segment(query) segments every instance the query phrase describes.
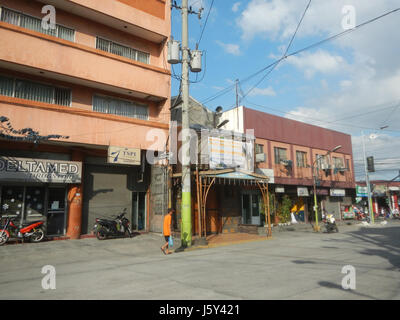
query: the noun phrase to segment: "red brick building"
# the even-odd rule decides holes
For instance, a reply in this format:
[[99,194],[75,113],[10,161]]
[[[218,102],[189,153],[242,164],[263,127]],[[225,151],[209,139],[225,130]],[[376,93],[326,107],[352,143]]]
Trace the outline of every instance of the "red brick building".
[[[255,153],[257,170],[271,177],[270,191],[275,197],[278,204],[282,201],[284,195],[288,195],[292,203],[292,211],[297,214],[298,220],[307,222],[315,216],[313,212],[314,201],[313,192],[313,166],[316,179],[316,191],[319,208],[333,214],[340,220],[345,209],[352,204],[352,200],[355,195],[355,182],[351,136],[346,134],[278,116],[243,107],[239,107],[225,112],[221,115],[221,120],[230,120],[223,129],[240,131],[244,133],[249,130],[253,130],[256,138]],[[241,202],[244,207],[248,201],[247,199]],[[335,152],[329,152],[336,148]]]

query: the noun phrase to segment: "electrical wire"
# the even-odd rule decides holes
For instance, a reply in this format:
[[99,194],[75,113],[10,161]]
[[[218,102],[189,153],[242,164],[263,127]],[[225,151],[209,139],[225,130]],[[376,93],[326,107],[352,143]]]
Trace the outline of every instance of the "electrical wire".
[[279,61],[275,64],[272,67],[252,88],[246,92],[242,98],[243,99],[249,94],[257,87],[259,86],[261,82],[263,82],[266,77],[274,71],[276,67],[280,64],[281,61],[287,57],[287,54],[295,38],[304,18],[311,4],[311,0],[309,0],[309,1],[296,28],[294,34],[293,34],[289,43],[284,53]]
[[[298,50],[284,56],[258,71],[244,79],[239,82],[243,83],[247,81],[261,73],[267,70],[283,60],[289,57],[294,56],[306,51],[343,36],[355,31],[367,25],[385,17],[396,12],[400,11],[400,7],[390,11],[376,17],[358,25],[351,29],[348,29],[344,31],[322,40],[317,42]],[[202,102],[206,103],[212,101],[221,96],[225,94],[234,88],[234,85],[225,88],[216,93],[208,98],[204,99]]]
[[200,37],[196,45],[197,48],[199,46],[202,39],[203,34],[207,24],[208,20],[209,17],[213,7],[214,1],[215,0],[212,0],[212,4],[211,2],[210,8],[207,15],[204,26],[203,27],[201,32]]

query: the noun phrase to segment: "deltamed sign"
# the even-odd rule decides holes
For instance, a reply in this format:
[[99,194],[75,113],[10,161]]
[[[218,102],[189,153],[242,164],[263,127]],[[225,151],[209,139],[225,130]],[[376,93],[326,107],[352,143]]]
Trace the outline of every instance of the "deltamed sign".
[[0,181],[2,180],[24,182],[62,183],[81,183],[82,167],[82,162],[42,159],[20,158],[0,156]]

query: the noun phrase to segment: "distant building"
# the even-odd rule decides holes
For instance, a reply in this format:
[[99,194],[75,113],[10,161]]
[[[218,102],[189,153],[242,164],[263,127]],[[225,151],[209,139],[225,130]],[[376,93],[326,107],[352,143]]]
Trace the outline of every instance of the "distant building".
[[[400,191],[400,181],[370,180],[372,201],[373,205],[373,210],[375,214],[380,214],[383,208],[387,212],[399,211]],[[364,210],[368,211],[368,193],[365,181],[356,181],[356,201],[357,205],[361,206]]]
[[[319,209],[332,213],[339,219],[343,218],[343,213],[351,206],[354,195],[355,182],[351,136],[343,133],[258,111],[242,106],[223,112],[221,119],[230,121],[223,127],[228,130],[234,130],[244,133],[248,130],[254,130],[255,139],[255,152],[256,172],[271,176],[270,192],[275,196],[276,204],[275,211],[279,210],[284,194],[291,198],[292,210],[298,220],[306,222],[315,220],[314,207],[312,166],[318,168],[316,175],[316,190]],[[251,207],[244,197],[243,206]],[[328,152],[340,146],[335,152]]]

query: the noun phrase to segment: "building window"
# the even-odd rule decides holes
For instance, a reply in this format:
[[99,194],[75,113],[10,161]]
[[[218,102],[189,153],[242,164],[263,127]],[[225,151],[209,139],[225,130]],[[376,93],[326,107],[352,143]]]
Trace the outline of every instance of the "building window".
[[41,102],[66,106],[71,106],[71,90],[69,89],[56,87],[26,80],[10,78],[6,77],[0,75],[0,95],[3,95],[23,99]]
[[149,65],[150,54],[116,43],[97,36],[96,46],[96,50],[97,49],[111,53],[128,58],[132,60],[138,61]]
[[255,153],[258,154],[262,154],[264,153],[263,149],[263,145],[261,144],[255,144]]
[[297,167],[302,168],[306,168],[307,166],[307,153],[305,152],[300,151],[296,151],[296,159]]
[[148,106],[146,105],[136,103],[131,101],[102,96],[95,95],[93,98],[93,111],[104,113],[111,114],[133,118],[148,120]]
[[329,165],[328,158],[326,155],[322,155],[316,154],[316,158],[317,168],[320,169],[324,170],[329,169]]
[[275,164],[281,164],[281,161],[286,161],[287,159],[287,149],[283,148],[274,147]]
[[73,42],[75,37],[75,30],[56,24],[54,29],[47,29],[42,28],[42,19],[27,15],[17,11],[12,10],[2,7],[1,10],[1,21],[5,22],[24,28],[46,34],[66,40]]

